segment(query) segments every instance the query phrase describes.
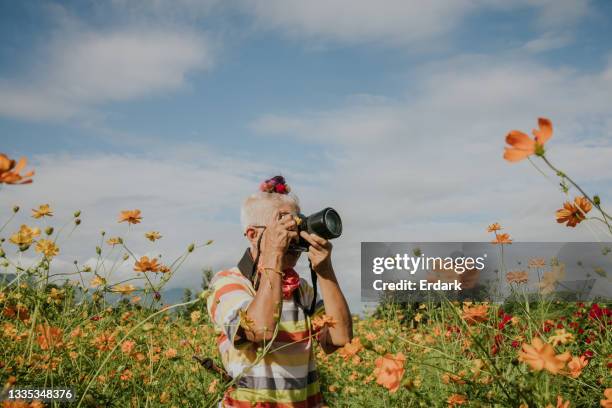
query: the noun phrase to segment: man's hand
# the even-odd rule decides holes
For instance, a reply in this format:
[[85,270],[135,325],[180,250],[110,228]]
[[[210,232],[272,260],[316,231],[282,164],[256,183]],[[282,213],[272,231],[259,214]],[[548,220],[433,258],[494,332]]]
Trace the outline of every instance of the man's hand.
[[331,261],[331,256],[332,244],[327,240],[314,234],[310,234],[302,230],[300,234],[304,239],[310,243],[308,254],[313,269],[320,278],[319,283],[322,292],[325,309],[325,313],[333,318],[337,323],[321,336],[320,341],[323,349],[327,354],[350,342],[353,336],[351,315],[345,298],[341,291],[334,272]]
[[290,243],[297,238],[297,225],[295,219],[289,214],[282,215],[277,211],[272,222],[268,225],[263,234],[261,249],[261,263],[262,267],[280,268],[281,265],[278,263],[282,258]]
[[308,256],[312,265],[313,270],[318,273],[324,275],[330,273],[332,269],[331,264],[331,258],[332,244],[327,240],[315,234],[310,234],[305,231],[301,231],[300,234],[304,239],[310,243],[310,247],[308,251]]

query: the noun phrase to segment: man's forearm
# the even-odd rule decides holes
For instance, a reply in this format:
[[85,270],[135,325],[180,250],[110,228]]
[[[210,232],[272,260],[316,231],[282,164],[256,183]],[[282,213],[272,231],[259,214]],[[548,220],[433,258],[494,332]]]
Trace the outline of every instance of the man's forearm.
[[271,339],[277,319],[274,317],[278,314],[282,293],[282,278],[280,274],[275,271],[281,271],[282,259],[282,254],[273,256],[268,259],[262,260],[262,268],[264,268],[259,277],[260,280],[256,295],[246,311],[247,315],[251,321],[252,330],[246,330],[246,336],[249,341],[256,342],[266,341]]
[[334,327],[328,328],[331,341],[334,346],[342,346],[352,340],[353,333],[352,328],[352,319],[348,305],[339,285],[332,267],[328,266],[322,273],[318,274],[318,279],[322,294],[325,307],[326,314],[332,317],[337,322]]

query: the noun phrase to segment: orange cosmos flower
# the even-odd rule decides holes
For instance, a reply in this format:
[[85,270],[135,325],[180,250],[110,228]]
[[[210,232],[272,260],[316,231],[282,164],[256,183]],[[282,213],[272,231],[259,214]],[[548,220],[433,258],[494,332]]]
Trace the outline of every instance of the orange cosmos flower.
[[133,270],[137,272],[160,272],[160,266],[156,257],[150,260],[147,256],[142,256],[139,261],[136,261]]
[[454,407],[458,405],[462,405],[468,402],[467,397],[463,395],[457,394],[453,394],[447,399],[448,407],[450,408]]
[[498,231],[502,229],[501,225],[499,223],[495,223],[490,225],[489,225],[487,229],[487,232],[491,232]]
[[44,405],[41,405],[40,401],[33,401],[31,404],[24,400],[20,400],[19,399],[15,400],[7,400],[3,401],[2,406],[2,408],[35,408],[44,407]]
[[121,350],[124,354],[129,355],[131,354],[136,344],[134,341],[130,340],[126,340],[121,343]]
[[604,397],[607,399],[603,400],[605,399],[600,400],[601,407],[606,408],[612,408],[612,388],[607,388],[604,392]]
[[572,333],[568,332],[564,329],[557,329],[556,331],[555,329],[555,334],[549,337],[549,341],[551,341],[553,346],[556,346],[560,344],[565,344],[569,342],[573,341],[574,337]]
[[92,345],[94,345],[98,350],[102,351],[106,351],[110,350],[114,347],[116,343],[115,339],[115,335],[110,332],[106,331],[92,340]]
[[576,378],[580,376],[582,371],[588,364],[588,360],[583,356],[579,356],[581,357],[572,357],[571,361],[569,362],[568,363],[569,374],[572,378]]
[[553,374],[557,374],[564,368],[565,364],[571,357],[569,353],[567,352],[557,355],[551,345],[544,342],[538,337],[532,339],[531,345],[524,343],[522,346],[522,351],[519,352],[519,360],[526,363],[535,371],[540,371],[544,369]]
[[505,234],[496,234],[495,240],[491,241],[491,243],[496,244],[510,244],[512,243],[512,239],[511,239],[509,234],[507,233],[503,233]]
[[544,156],[544,145],[552,136],[552,124],[550,120],[545,118],[538,118],[539,129],[532,131],[534,139],[529,138],[529,136],[522,132],[517,130],[513,130],[508,133],[506,137],[506,142],[512,147],[505,147],[504,159],[511,162],[516,162],[524,159],[533,154],[540,156]]
[[121,211],[121,213],[118,222],[127,222],[130,224],[136,224],[140,223],[142,219],[141,212],[138,208],[134,210],[127,210]]
[[376,366],[374,370],[374,375],[377,377],[376,382],[388,389],[391,393],[395,393],[399,388],[401,380],[404,374],[404,363],[406,359],[403,353],[400,352],[395,355],[387,354],[383,357],[377,358],[375,362]]
[[532,258],[534,259],[530,259],[528,265],[529,268],[542,268],[546,266],[546,261],[542,258]]
[[164,356],[169,359],[171,359],[175,358],[178,354],[177,350],[173,348],[169,348],[169,349],[165,351]]
[[322,329],[324,327],[331,327],[333,328],[337,322],[334,318],[328,315],[324,314],[323,315],[314,317],[311,322],[313,331],[318,331]]
[[561,396],[557,396],[557,402],[555,406],[553,407],[553,405],[551,404],[547,404],[545,408],[569,408],[570,404],[570,400],[564,401],[563,402],[563,398]]
[[132,371],[128,369],[124,369],[120,375],[120,379],[123,381],[128,381],[132,379],[133,377]]
[[0,153],[0,183],[11,184],[27,184],[32,182],[31,176],[34,176],[34,170],[22,175],[19,174],[26,165],[27,159],[23,157],[17,163],[15,160],[11,160],[7,155]]
[[37,342],[41,349],[44,350],[55,347],[61,347],[63,344],[62,340],[63,336],[63,331],[59,328],[50,326],[47,324],[41,325],[40,323],[37,327]]
[[557,222],[560,223],[565,223],[569,227],[574,227],[581,222],[586,218],[586,214],[592,209],[592,204],[584,197],[575,197],[574,203],[566,202],[563,204],[563,208],[557,210],[556,214]]
[[463,305],[463,312],[462,316],[465,321],[469,324],[474,324],[478,322],[483,322],[489,319],[487,315],[488,313],[489,306],[485,304],[480,305],[476,305],[472,307],[468,305]]
[[508,283],[515,283],[520,284],[528,282],[528,273],[525,271],[516,271],[512,272],[508,272],[506,276],[506,279]]
[[42,204],[44,205],[40,205],[38,209],[32,209],[32,217],[38,219],[47,216],[51,217],[53,214],[52,209],[51,209],[49,204]]
[[338,353],[346,360],[351,357],[357,355],[362,349],[363,351],[363,346],[360,341],[359,337],[354,337],[351,341],[338,350]]

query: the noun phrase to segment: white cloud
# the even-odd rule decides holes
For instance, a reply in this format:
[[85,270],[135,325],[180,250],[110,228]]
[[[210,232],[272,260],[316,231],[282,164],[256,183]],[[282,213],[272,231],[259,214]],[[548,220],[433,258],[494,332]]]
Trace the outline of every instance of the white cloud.
[[552,50],[562,48],[569,44],[573,41],[573,36],[567,33],[550,32],[546,32],[540,36],[525,43],[523,49],[531,53],[538,53]]
[[259,0],[245,2],[245,8],[255,15],[263,25],[283,29],[294,35],[302,35],[308,37],[321,37],[348,43],[378,41],[397,43],[412,43],[421,39],[434,37],[452,30],[462,17],[473,9],[475,1],[469,0],[435,0],[426,2],[399,0],[388,0],[375,2],[365,1],[337,0],[326,1],[320,0],[307,1],[291,0]]
[[548,157],[593,194],[599,193],[606,207],[610,210],[612,178],[610,168],[612,153],[612,109],[606,99],[612,91],[612,63],[596,74],[586,74],[563,68],[551,69],[514,54],[496,57],[471,55],[422,66],[419,75],[410,78],[420,86],[396,101],[381,99],[380,103],[351,103],[336,110],[286,116],[274,114],[264,115],[251,125],[262,134],[318,144],[330,159],[331,170],[317,191],[308,191],[303,201],[309,208],[329,204],[338,209],[345,220],[345,233],[335,244],[339,275],[353,302],[360,287],[354,278],[359,272],[359,242],[366,241],[486,241],[491,237],[484,230],[489,223],[499,221],[517,241],[592,241],[610,238],[596,222],[581,224],[574,230],[556,223],[554,214],[565,199],[552,172],[548,171],[549,179],[544,178],[526,162],[511,165],[502,159],[505,134],[513,128],[529,133],[537,124],[537,116],[548,116],[554,121],[555,133],[548,145]]
[[425,40],[428,47],[437,45],[434,40],[439,40],[459,27],[466,17],[482,12],[495,11],[531,10],[538,29],[565,28],[574,24],[589,13],[589,1],[557,0],[523,0],[512,2],[496,0],[432,0],[425,2],[414,0],[384,0],[375,2],[362,0],[257,0],[241,2],[242,8],[256,17],[262,27],[282,30],[292,36],[324,41],[329,40],[342,43],[355,44],[373,42],[394,45],[410,45],[414,47],[422,47]]
[[183,30],[160,28],[130,28],[104,31],[94,31],[85,29],[71,30],[54,38],[41,58],[45,58],[44,63],[35,64],[37,68],[26,77],[0,80],[0,114],[25,119],[63,119],[68,118],[107,102],[129,100],[182,87],[186,84],[188,74],[195,70],[209,69],[213,62],[213,46],[201,35]]

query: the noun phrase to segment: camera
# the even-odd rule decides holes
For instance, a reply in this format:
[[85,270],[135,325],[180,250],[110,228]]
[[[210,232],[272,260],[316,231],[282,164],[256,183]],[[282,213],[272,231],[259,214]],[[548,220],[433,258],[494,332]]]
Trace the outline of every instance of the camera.
[[299,234],[302,230],[312,234],[313,233],[325,239],[333,239],[341,236],[342,230],[342,221],[337,211],[330,207],[327,207],[309,216],[305,216],[302,214],[298,214],[297,216],[298,231],[298,242],[290,245],[288,249],[290,250],[303,252],[308,251],[310,244],[303,238]]

